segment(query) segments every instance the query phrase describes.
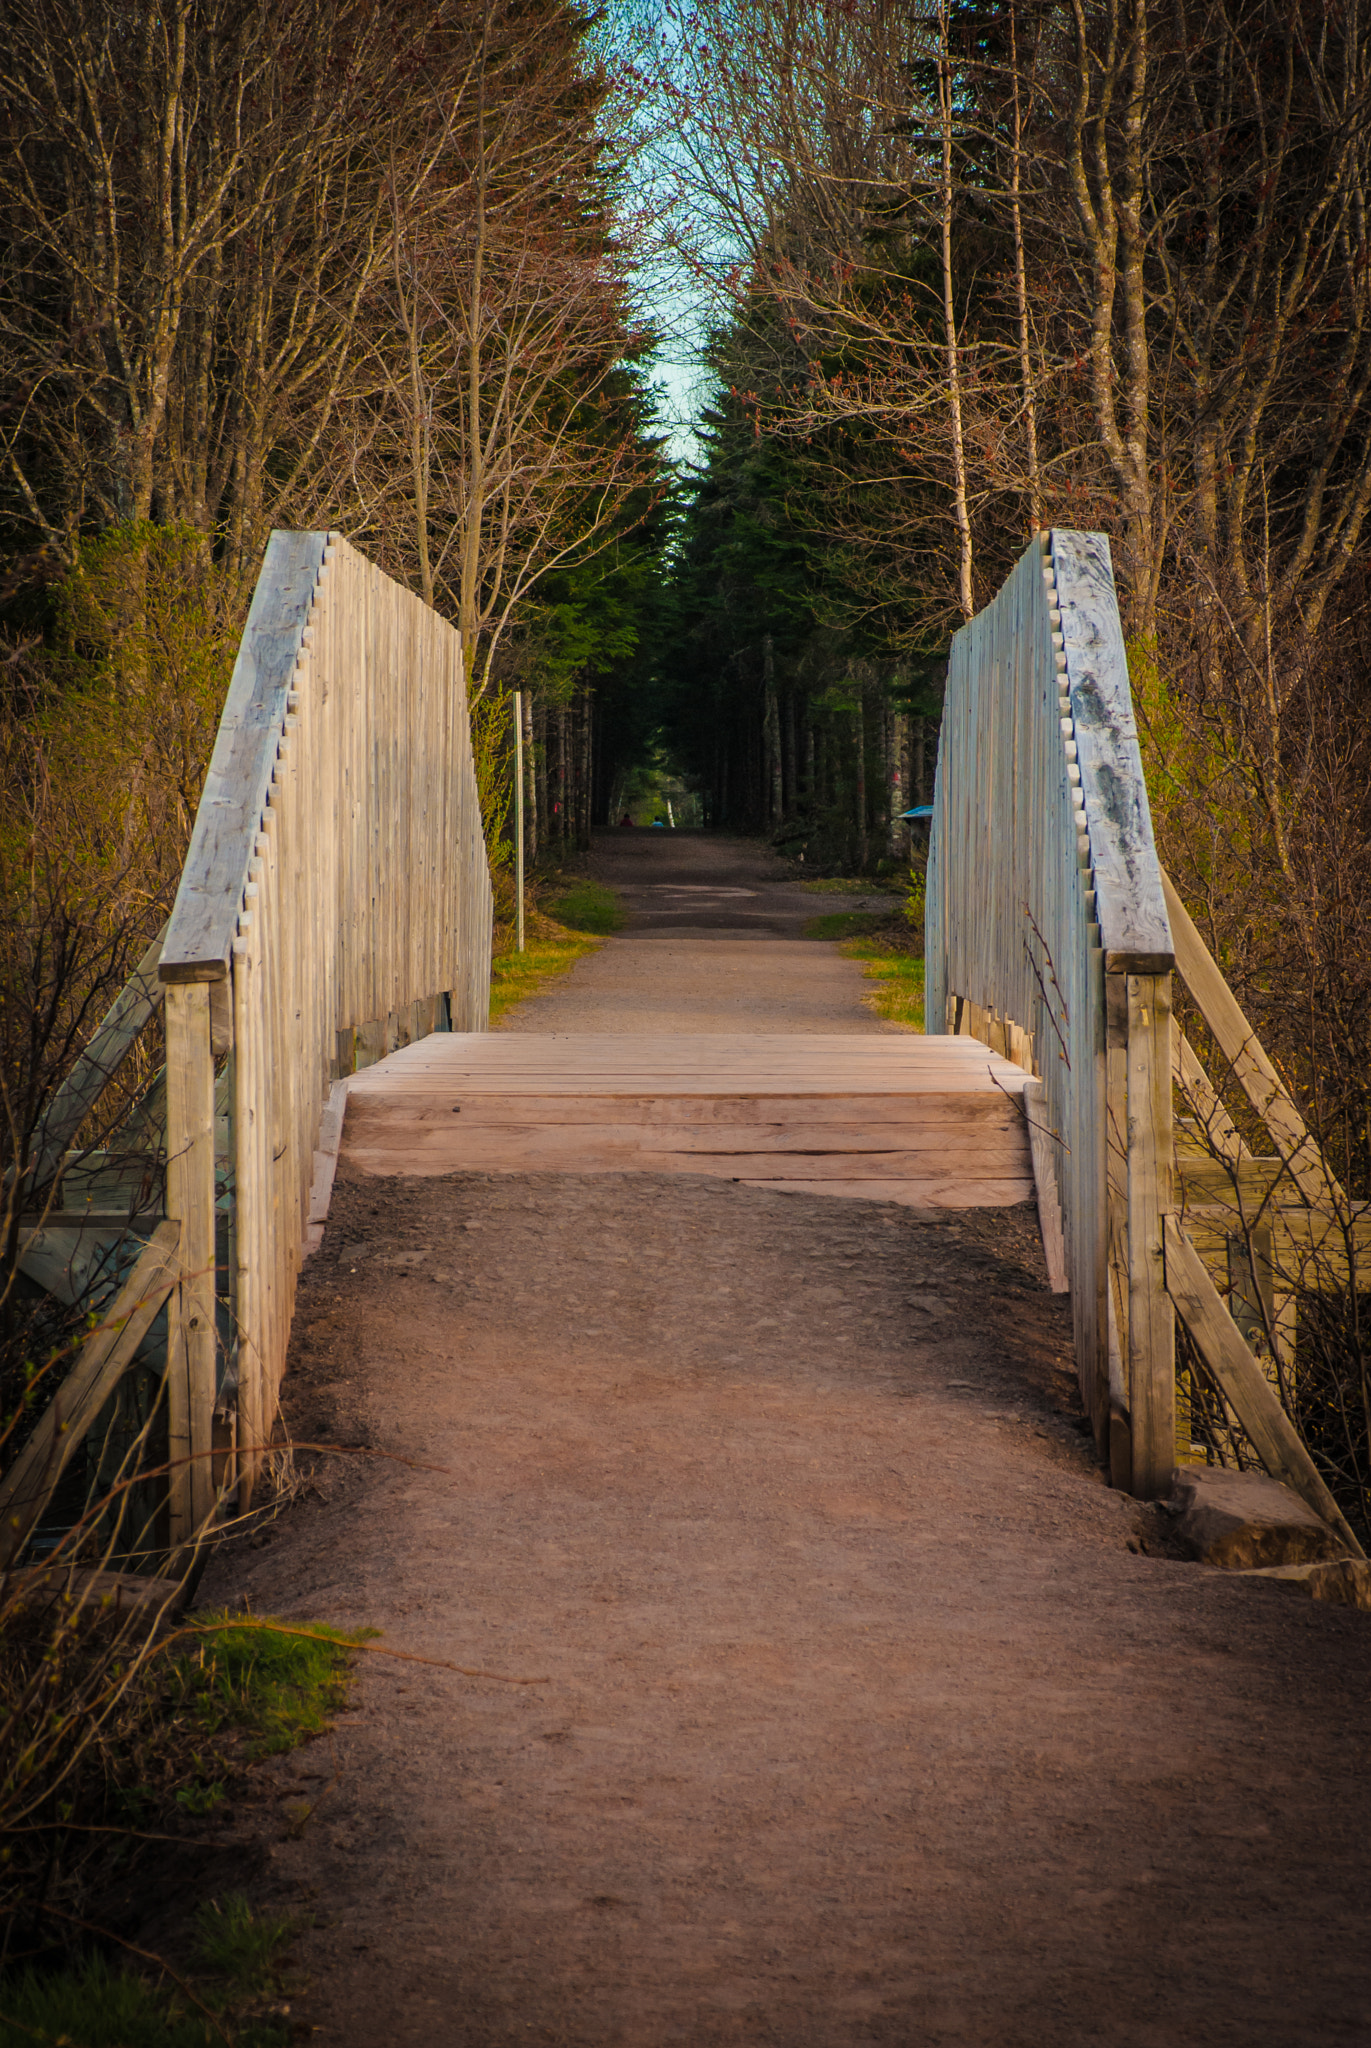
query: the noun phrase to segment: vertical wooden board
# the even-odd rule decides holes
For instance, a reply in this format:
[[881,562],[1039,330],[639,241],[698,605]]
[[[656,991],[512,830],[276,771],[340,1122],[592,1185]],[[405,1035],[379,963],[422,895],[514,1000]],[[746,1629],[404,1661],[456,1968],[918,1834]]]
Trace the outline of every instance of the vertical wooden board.
[[1174,1462],[1175,1414],[1174,1310],[1166,1289],[1164,1219],[1170,1211],[1172,1163],[1171,996],[1169,975],[1131,975],[1128,979],[1128,1379],[1133,1448],[1133,1492],[1142,1499],[1154,1498],[1168,1490]]
[[209,1525],[215,1501],[211,1459],[216,1376],[214,1112],[214,1069],[210,1041],[210,998],[206,984],[181,984],[168,987],[165,1014],[167,1086],[167,1214],[180,1225],[181,1280],[169,1316],[167,1395],[171,1474],[169,1482],[170,1540],[176,1549]]
[[235,1035],[233,1166],[235,1196],[236,1330],[238,1354],[238,1512],[248,1509],[260,1467],[261,1375],[258,1249],[255,1234],[258,1213],[257,1172],[258,1068],[256,991],[252,979],[252,939],[247,935],[235,939],[232,952]]
[[1034,1082],[1024,1090],[1023,1105],[1027,1120],[1041,1235],[1050,1288],[1055,1293],[1069,1292],[1056,1164],[1056,1140],[1047,1120],[1048,1114],[1045,1092],[1042,1082]]

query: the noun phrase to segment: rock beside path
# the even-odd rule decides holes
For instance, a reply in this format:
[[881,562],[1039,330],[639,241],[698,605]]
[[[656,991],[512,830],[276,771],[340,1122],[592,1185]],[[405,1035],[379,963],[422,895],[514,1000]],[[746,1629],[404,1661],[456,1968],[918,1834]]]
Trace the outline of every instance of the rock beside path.
[[1208,1467],[1178,1467],[1169,1506],[1176,1517],[1174,1533],[1197,1559],[1229,1571],[1312,1564],[1344,1558],[1345,1546],[1334,1532],[1285,1485],[1263,1474]]
[[1328,1562],[1282,1566],[1257,1570],[1247,1575],[1286,1584],[1322,1603],[1350,1607],[1371,1612],[1371,1563],[1347,1557],[1342,1557]]

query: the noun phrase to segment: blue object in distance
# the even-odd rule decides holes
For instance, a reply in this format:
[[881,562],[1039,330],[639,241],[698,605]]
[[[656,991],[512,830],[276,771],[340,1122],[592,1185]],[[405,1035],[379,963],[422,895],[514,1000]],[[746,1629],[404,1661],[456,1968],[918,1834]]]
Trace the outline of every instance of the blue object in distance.
[[932,817],[934,810],[934,805],[928,804],[914,807],[901,814],[902,818],[909,819],[919,819]]

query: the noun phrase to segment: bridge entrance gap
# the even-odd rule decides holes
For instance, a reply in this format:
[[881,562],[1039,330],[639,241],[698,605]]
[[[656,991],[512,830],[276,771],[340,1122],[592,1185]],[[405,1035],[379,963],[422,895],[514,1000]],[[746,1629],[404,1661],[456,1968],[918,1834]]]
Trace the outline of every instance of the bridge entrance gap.
[[[272,1803],[244,1811],[224,1884],[256,1853],[260,1903],[302,1914],[300,2017],[342,2048],[772,2044],[784,2048],[1204,2043],[1289,2048],[1366,2038],[1371,1992],[1362,1892],[1371,1785],[1365,1618],[1160,1555],[1159,1514],[1105,1487],[1079,1419],[1065,1298],[1048,1293],[1032,1204],[955,1209],[838,1198],[691,1172],[451,1171],[373,1175],[345,1147],[325,1240],[302,1280],[285,1398],[296,1437],[367,1444],[386,1458],[329,1458],[262,1548],[215,1563],[204,1597],[385,1630],[385,1643],[435,1664],[364,1660],[356,1703],[331,1740],[266,1767]],[[794,933],[815,900],[768,885],[751,850],[681,841],[600,856],[638,913],[635,924],[499,1035],[511,1049],[635,1017],[633,1032],[845,1034],[901,1049],[861,1006],[857,967]]]

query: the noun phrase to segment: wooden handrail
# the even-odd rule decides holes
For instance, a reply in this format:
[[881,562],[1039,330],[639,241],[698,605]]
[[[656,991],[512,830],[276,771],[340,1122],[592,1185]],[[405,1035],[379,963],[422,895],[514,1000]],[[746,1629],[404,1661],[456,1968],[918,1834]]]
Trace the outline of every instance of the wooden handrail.
[[1106,973],[1161,974],[1174,966],[1174,948],[1155,845],[1107,538],[1104,534],[1054,529],[1049,539],[1073,731],[1080,773],[1100,944]]
[[[1055,529],[1034,541],[995,600],[953,639],[942,727],[927,889],[927,1029],[968,1028],[1028,1061],[1042,1082],[1036,1150],[1043,1211],[1060,1195],[1062,1250],[1058,1252],[1050,1212],[1042,1219],[1051,1268],[1069,1282],[1082,1395],[1116,1479],[1146,1496],[1166,1489],[1174,1463],[1174,1316],[1164,1288],[1163,1219],[1171,1198],[1170,979],[1174,953],[1142,768],[1106,537]],[[1128,1269],[1113,1312],[1117,1361],[1110,1374],[1110,1240],[1123,1247]]]
[[[492,900],[468,725],[462,647],[456,629],[334,535],[273,534],[247,624],[163,953],[167,1050],[167,1213],[180,1221],[184,1278],[170,1336],[168,1379],[173,1541],[185,1541],[214,1509],[209,1453],[215,1404],[236,1377],[242,1505],[273,1424],[300,1262],[308,1246],[314,1159],[325,1101],[339,1071],[340,1047],[377,1034],[390,1045],[441,1027],[483,1031],[488,1019]],[[233,1053],[227,1167],[232,1189],[227,1359],[217,1290],[215,1061]]]
[[160,976],[163,983],[217,982],[228,978],[244,888],[278,756],[294,676],[329,536],[323,532],[275,532],[271,535],[245,627],[197,813],[195,828],[161,954]]
[[[1291,1242],[1302,1218],[1319,1248],[1362,1226],[1279,1077],[1157,859],[1106,537],[1054,530],[1033,544],[994,601],[953,639],[942,727],[927,887],[927,1029],[969,1029],[1029,1064],[1042,1085],[1027,1092],[1049,1276],[1069,1284],[1081,1389],[1114,1480],[1146,1498],[1166,1490],[1176,1458],[1176,1313],[1262,1459],[1355,1548],[1352,1534],[1210,1273],[1173,1213],[1178,1199],[1271,1209]],[[1193,1048],[1172,1021],[1172,977],[1179,969],[1237,1081],[1273,1135],[1279,1159],[1251,1157]],[[1196,1107],[1216,1160],[1175,1159],[1174,1089]],[[1284,1179],[1300,1206],[1276,1201]]]

